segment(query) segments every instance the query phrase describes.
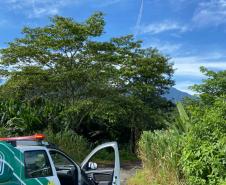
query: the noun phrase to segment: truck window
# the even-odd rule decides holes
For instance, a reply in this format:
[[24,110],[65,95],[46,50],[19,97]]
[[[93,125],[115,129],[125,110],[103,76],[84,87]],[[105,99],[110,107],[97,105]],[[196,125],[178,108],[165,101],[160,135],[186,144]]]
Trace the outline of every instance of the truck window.
[[60,153],[56,151],[50,151],[50,154],[54,163],[55,167],[57,167],[64,166],[62,167],[69,166],[74,166],[74,165],[70,160]]
[[26,178],[31,178],[44,177],[48,177],[53,175],[49,159],[48,158],[46,151],[42,150],[38,150],[40,151],[27,151],[24,153],[25,163],[25,174]]
[[78,172],[77,168],[73,162],[72,161],[72,160],[67,157],[67,156],[60,152],[55,150],[51,150],[53,151],[50,151],[50,154],[55,166],[57,173],[58,178],[61,184],[62,185],[73,185],[78,184]]

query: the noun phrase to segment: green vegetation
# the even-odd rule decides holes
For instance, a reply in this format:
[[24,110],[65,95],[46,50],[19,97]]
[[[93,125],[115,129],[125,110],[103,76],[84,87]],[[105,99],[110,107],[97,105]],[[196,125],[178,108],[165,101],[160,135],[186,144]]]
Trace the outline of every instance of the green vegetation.
[[226,162],[226,152],[225,148],[226,144],[226,121],[225,117],[226,113],[226,101],[225,94],[226,90],[225,79],[225,71],[215,72],[210,71],[204,68],[200,68],[207,76],[203,84],[193,86],[192,89],[197,89],[200,94],[200,98],[184,101],[185,108],[180,102],[177,106],[178,110],[178,116],[175,116],[174,123],[169,128],[169,130],[153,132],[144,132],[139,142],[140,156],[143,162],[144,169],[140,171],[128,181],[128,185],[139,185],[143,184],[154,185],[160,185],[171,184],[175,185],[179,184],[198,185],[222,185],[226,183]]
[[128,185],[141,185],[143,181],[148,185],[182,185],[186,184],[183,173],[180,163],[184,141],[184,136],[185,134],[191,126],[187,115],[181,103],[178,103],[177,106],[179,114],[179,118],[175,120],[174,124],[167,130],[155,131],[156,132],[147,131],[143,133],[139,142],[139,156],[142,161],[143,165],[143,170],[137,172],[137,174],[128,181]]
[[221,70],[223,71],[216,72],[209,70],[204,67],[200,67],[201,71],[206,77],[207,78],[203,80],[203,84],[195,85],[191,88],[199,93],[200,93],[201,102],[206,105],[212,105],[215,101],[215,99],[225,95],[226,83],[226,70]]
[[74,161],[78,162],[82,162],[85,158],[90,152],[91,149],[89,144],[87,140],[81,136],[72,131],[62,131],[58,133],[55,134],[51,131],[48,130],[43,133],[47,136],[46,140],[51,143],[59,147],[60,147],[60,149],[67,153]]
[[163,128],[167,116],[173,105],[161,96],[174,84],[172,79],[173,68],[168,58],[151,48],[145,49],[141,47],[142,42],[134,40],[132,35],[124,36],[104,41],[99,41],[104,31],[105,22],[102,13],[95,13],[82,23],[77,22],[70,18],[56,16],[52,18],[50,24],[43,27],[32,28],[26,27],[22,30],[22,37],[16,39],[5,48],[0,50],[1,56],[0,64],[1,68],[0,75],[4,76],[9,79],[0,89],[1,104],[8,106],[2,108],[2,112],[6,117],[2,116],[1,128],[13,127],[7,124],[9,120],[14,119],[13,125],[17,125],[22,129],[5,135],[23,135],[27,133],[41,132],[47,128],[51,129],[55,135],[63,130],[71,130],[87,139],[94,144],[114,139],[123,145],[130,145],[129,150],[134,153],[137,140],[143,130],[151,130]]
[[181,160],[183,168],[189,184],[192,185],[194,184],[199,185],[214,185],[222,183],[226,183],[226,121],[225,117],[226,113],[226,102],[224,97],[216,98],[214,105],[209,108],[205,109],[204,113],[200,120],[197,121],[188,133],[185,138],[184,143],[182,159]]

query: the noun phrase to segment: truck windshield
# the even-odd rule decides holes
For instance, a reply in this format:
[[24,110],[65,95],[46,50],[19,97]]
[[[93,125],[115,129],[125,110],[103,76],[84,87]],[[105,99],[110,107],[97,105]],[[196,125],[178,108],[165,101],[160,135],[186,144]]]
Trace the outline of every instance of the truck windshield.
[[46,153],[46,151],[42,150],[37,151],[37,150],[35,151],[27,151],[24,153],[25,161],[25,174],[26,178],[31,178],[44,177],[48,177],[53,175],[50,163],[48,157]]

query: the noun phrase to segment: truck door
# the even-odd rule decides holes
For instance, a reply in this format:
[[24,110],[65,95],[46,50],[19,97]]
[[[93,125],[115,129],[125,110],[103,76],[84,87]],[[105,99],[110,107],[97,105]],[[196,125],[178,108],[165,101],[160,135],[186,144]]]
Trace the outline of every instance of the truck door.
[[[81,166],[82,170],[84,170],[90,180],[94,181],[95,184],[100,185],[120,185],[120,166],[119,155],[118,146],[116,142],[109,142],[111,143],[106,143],[99,146],[94,149],[85,159],[82,163]],[[92,161],[92,159],[96,154],[100,152],[104,149],[113,149],[114,155],[113,167],[109,168],[98,167],[97,164]]]
[[79,166],[72,161],[67,155],[60,151],[55,149],[50,149],[49,152],[54,163],[55,168],[57,173],[57,175],[61,184],[62,185],[78,185],[79,183],[80,175],[79,177],[80,171],[80,170]]

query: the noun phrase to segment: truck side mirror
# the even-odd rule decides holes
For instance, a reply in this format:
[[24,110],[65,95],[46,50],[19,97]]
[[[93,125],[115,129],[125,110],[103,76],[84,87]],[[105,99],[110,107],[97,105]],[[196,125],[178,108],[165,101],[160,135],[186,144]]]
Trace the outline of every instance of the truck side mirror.
[[88,165],[88,169],[95,170],[97,169],[97,163],[91,162],[89,162]]

